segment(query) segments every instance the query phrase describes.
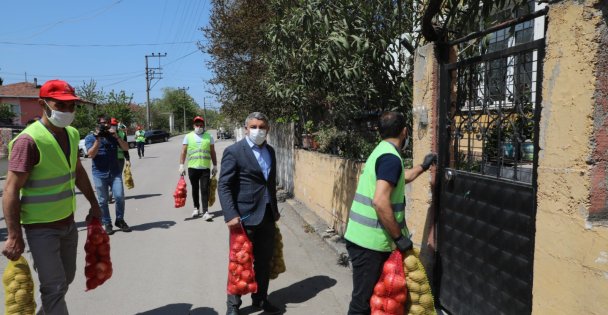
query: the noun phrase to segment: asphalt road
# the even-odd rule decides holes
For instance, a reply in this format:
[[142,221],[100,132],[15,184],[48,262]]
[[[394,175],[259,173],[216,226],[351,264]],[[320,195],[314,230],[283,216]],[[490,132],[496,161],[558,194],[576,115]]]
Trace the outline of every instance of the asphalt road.
[[[131,150],[133,176],[136,188],[126,191],[126,209],[125,220],[133,229],[132,233],[117,232],[111,236],[111,254],[114,272],[112,278],[94,290],[85,293],[84,263],[84,242],[86,238],[86,226],[83,220],[88,210],[88,204],[82,195],[78,194],[76,219],[79,231],[78,263],[76,277],[67,295],[70,314],[145,314],[150,315],[189,314],[206,315],[225,314],[228,246],[228,234],[218,200],[209,210],[215,216],[212,222],[190,218],[193,206],[189,195],[185,208],[175,209],[172,195],[178,180],[179,153],[183,136],[178,136],[165,143],[146,145],[146,156],[142,159],[137,158],[136,150]],[[305,225],[294,209],[285,202],[279,205],[282,215],[279,225],[284,238],[284,255],[288,271],[270,282],[270,301],[285,309],[285,314],[345,314],[352,287],[350,270],[337,264],[338,256],[315,234],[308,234]],[[243,299],[242,314],[260,314],[250,307],[251,301],[247,295]],[[235,140],[222,140],[216,143],[216,150],[220,161],[223,150]],[[0,239],[5,240],[6,228],[3,218],[0,222]],[[90,174],[91,159],[83,159],[84,166]],[[7,259],[2,256],[0,260],[0,268],[5,269]],[[4,301],[4,291],[0,290],[0,300]],[[26,252],[25,257],[32,263],[31,256]],[[114,219],[114,204],[110,209]],[[188,182],[188,194],[192,190]],[[38,291],[38,284],[35,278],[35,286]]]

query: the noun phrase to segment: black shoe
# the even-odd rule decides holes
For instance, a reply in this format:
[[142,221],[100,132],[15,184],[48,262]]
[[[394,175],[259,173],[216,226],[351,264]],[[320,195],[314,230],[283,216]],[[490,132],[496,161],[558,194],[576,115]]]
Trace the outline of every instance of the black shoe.
[[113,226],[110,224],[105,224],[104,227],[105,230],[108,235],[110,235],[114,234]]
[[231,307],[233,308],[228,308],[226,314],[227,315],[240,315],[239,309],[237,308]]
[[127,224],[124,220],[117,220],[115,223],[115,224],[121,231],[126,232],[131,232],[132,230]]
[[111,204],[115,203],[115,200],[112,196],[109,200],[109,204]]
[[263,300],[255,301],[257,300],[252,300],[252,305],[254,308],[261,309],[268,314],[280,314],[281,310],[277,307],[273,305],[267,300]]

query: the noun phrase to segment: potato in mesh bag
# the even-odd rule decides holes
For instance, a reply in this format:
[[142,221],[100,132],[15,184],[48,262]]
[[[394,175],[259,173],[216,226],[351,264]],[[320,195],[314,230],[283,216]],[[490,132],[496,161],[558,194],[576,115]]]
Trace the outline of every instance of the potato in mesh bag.
[[5,315],[11,315],[22,314],[29,315],[35,313],[36,305],[34,298],[34,285],[29,266],[26,259],[22,256],[18,260],[9,262],[4,272],[2,279],[5,291]]
[[405,253],[403,263],[404,268],[407,272],[406,281],[406,285],[408,289],[408,297],[406,305],[406,311],[408,315],[437,315],[434,305],[434,301],[430,287],[429,281],[423,265],[419,258],[419,252],[416,248],[415,250],[410,250]]
[[274,240],[274,249],[273,256],[270,263],[270,279],[277,279],[278,275],[286,271],[285,261],[283,255],[283,248],[282,235],[278,226],[275,223],[276,230]]
[[211,207],[215,203],[216,197],[216,193],[218,182],[216,177],[214,174],[210,180],[208,194],[208,206]]

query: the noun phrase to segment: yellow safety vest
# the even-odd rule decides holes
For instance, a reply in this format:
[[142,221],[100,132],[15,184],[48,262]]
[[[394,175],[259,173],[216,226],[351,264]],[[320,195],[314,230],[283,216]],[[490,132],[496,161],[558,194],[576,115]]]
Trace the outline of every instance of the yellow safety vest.
[[201,135],[202,140],[200,144],[196,144],[196,136],[194,132],[192,132],[187,135],[187,150],[188,168],[201,169],[205,168],[209,169],[211,165],[211,153],[210,149],[211,141],[211,136],[206,132]]
[[52,134],[41,122],[37,121],[31,125],[9,143],[9,154],[15,140],[22,134],[28,134],[35,142],[41,158],[31,171],[30,175],[20,193],[21,211],[20,218],[21,224],[44,223],[57,221],[66,218],[76,210],[75,197],[76,168],[78,156],[79,132],[74,128],[69,126],[65,128],[69,139],[69,164],[63,151]]
[[[355,196],[351,207],[346,231],[344,237],[351,242],[368,249],[384,252],[391,252],[395,247],[394,243],[391,237],[381,224],[372,203],[376,187],[377,180],[375,171],[377,159],[384,154],[392,154],[398,157],[403,165],[403,162],[396,148],[391,144],[383,140],[374,150],[366,161],[363,171],[360,177]],[[406,225],[405,218],[405,194],[404,171],[402,166],[399,180],[390,197],[394,215],[403,235],[409,238],[409,232]]]

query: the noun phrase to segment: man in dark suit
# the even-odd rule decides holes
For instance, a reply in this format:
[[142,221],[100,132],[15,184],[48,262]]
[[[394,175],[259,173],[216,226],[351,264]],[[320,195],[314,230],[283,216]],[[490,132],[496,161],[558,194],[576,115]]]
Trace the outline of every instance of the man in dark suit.
[[[264,310],[267,314],[277,314],[281,311],[267,300],[269,280],[270,264],[274,249],[275,222],[279,219],[280,215],[278,211],[276,195],[276,158],[274,149],[266,143],[266,136],[269,129],[268,118],[263,113],[253,112],[247,118],[245,124],[246,135],[244,139],[226,148],[223,154],[218,188],[219,198],[223,211],[225,221],[229,229],[242,224],[249,238],[253,242],[254,265],[255,278],[258,285],[258,291],[252,294],[253,307]],[[238,315],[240,306],[242,302],[240,295],[227,295],[227,315]]]

